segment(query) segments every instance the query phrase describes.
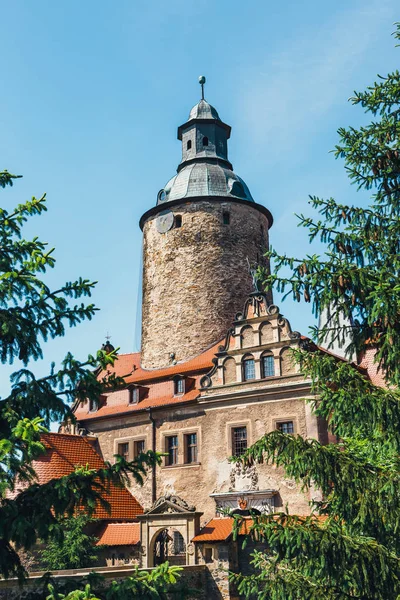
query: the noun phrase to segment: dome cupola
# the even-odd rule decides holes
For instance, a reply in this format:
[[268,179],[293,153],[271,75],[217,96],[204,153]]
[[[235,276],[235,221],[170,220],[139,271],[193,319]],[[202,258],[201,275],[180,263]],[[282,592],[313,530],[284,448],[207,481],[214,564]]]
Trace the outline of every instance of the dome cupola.
[[228,159],[228,141],[232,128],[221,120],[216,109],[204,99],[204,89],[205,77],[203,76],[198,79],[202,88],[202,98],[191,110],[187,121],[178,128],[178,138],[182,144],[182,159],[177,169],[177,175],[170,179],[162,190],[158,193],[157,205],[183,199],[205,197],[228,198],[254,202],[250,192],[244,181],[234,173],[232,165]]

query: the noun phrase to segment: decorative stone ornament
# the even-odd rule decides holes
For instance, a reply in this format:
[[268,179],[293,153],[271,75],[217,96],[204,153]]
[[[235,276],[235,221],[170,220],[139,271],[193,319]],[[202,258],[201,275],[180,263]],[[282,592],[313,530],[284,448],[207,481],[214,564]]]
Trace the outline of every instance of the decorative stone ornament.
[[158,498],[151,508],[146,511],[146,514],[167,514],[176,513],[195,512],[195,507],[190,505],[183,499],[176,495],[172,495],[168,494]]

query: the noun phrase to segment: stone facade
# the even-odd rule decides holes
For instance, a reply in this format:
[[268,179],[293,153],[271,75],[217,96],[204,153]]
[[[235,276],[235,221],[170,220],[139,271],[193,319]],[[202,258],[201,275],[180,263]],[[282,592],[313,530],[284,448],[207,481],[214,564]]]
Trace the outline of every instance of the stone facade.
[[[264,254],[268,247],[272,216],[266,208],[255,203],[245,183],[233,171],[226,151],[231,128],[222,122],[214,108],[202,100],[191,112],[187,123],[179,128],[178,136],[182,143],[182,161],[176,174],[158,194],[157,204],[142,216],[143,249],[142,345],[140,354],[123,356],[114,366],[116,374],[125,376],[126,389],[103,395],[95,408],[82,403],[75,408],[79,430],[97,437],[98,449],[104,460],[113,461],[116,454],[121,454],[130,460],[135,457],[135,448],[165,453],[161,466],[150,471],[142,487],[133,482],[129,489],[146,511],[136,519],[140,522],[141,565],[151,567],[167,555],[178,564],[208,566],[202,591],[211,599],[237,600],[237,595],[228,582],[227,569],[240,569],[249,558],[240,553],[241,542],[234,540],[229,532],[221,537],[207,538],[207,524],[214,520],[224,529],[228,514],[270,513],[287,509],[294,514],[308,515],[314,490],[304,492],[275,465],[261,464],[245,467],[231,460],[232,455],[237,457],[266,433],[277,430],[327,442],[327,426],[313,415],[310,381],[304,379],[293,359],[293,350],[307,340],[293,330],[272,301],[272,293],[259,293],[254,274],[255,266],[270,268]],[[200,543],[209,538],[210,545]]]
[[[234,325],[216,355],[214,367],[204,376],[194,378],[195,386],[200,388],[199,396],[194,402],[179,406],[163,406],[153,410],[150,418],[148,411],[97,419],[94,414],[90,420],[90,434],[97,436],[99,447],[105,460],[112,461],[120,444],[144,440],[146,450],[151,448],[154,431],[155,451],[167,452],[167,441],[170,436],[176,436],[177,450],[177,464],[168,465],[166,459],[155,473],[155,496],[177,494],[203,512],[202,525],[211,519],[222,506],[235,508],[239,497],[245,496],[251,505],[280,510],[289,505],[291,511],[300,514],[308,514],[310,496],[300,493],[293,481],[287,479],[281,470],[272,465],[259,465],[249,470],[242,470],[228,459],[234,452],[232,435],[235,428],[246,427],[247,446],[257,441],[262,435],[279,427],[280,423],[290,423],[295,434],[325,440],[327,428],[313,415],[310,404],[310,383],[302,377],[292,359],[290,348],[299,346],[300,334],[291,331],[288,321],[282,317],[277,307],[269,305],[263,294],[252,294],[243,311],[237,314]],[[150,475],[142,488],[132,484],[131,492],[147,510],[153,504],[152,483]],[[185,459],[185,441],[190,433],[195,433],[197,441],[197,461],[188,465]],[[244,380],[243,363],[250,356],[254,358],[255,377],[248,381]],[[274,374],[267,377],[261,370],[264,355],[273,356]],[[226,380],[226,365],[228,360],[234,361],[235,368]]]
[[200,353],[224,336],[231,324],[234,314],[241,309],[248,295],[254,289],[250,267],[259,264],[266,266],[263,256],[268,246],[268,219],[254,204],[220,201],[198,200],[172,207],[174,218],[181,216],[181,226],[172,228],[164,233],[160,233],[157,228],[157,213],[144,223],[142,329],[142,367],[147,368],[158,368],[166,366],[174,361],[181,362]]

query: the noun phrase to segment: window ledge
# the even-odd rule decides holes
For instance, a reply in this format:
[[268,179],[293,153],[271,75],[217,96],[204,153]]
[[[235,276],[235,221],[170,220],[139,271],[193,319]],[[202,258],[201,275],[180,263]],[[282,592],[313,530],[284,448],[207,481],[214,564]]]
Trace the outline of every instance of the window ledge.
[[164,469],[184,468],[190,468],[197,467],[201,466],[201,462],[197,462],[195,463],[182,463],[171,465],[162,465],[161,468]]

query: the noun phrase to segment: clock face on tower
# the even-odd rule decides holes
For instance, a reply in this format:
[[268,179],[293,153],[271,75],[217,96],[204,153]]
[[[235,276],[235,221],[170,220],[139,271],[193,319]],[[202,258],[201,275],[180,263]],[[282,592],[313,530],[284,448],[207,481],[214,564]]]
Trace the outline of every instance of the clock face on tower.
[[162,234],[166,233],[168,231],[172,228],[174,221],[174,216],[171,210],[167,209],[159,213],[156,220],[156,227],[158,232]]

